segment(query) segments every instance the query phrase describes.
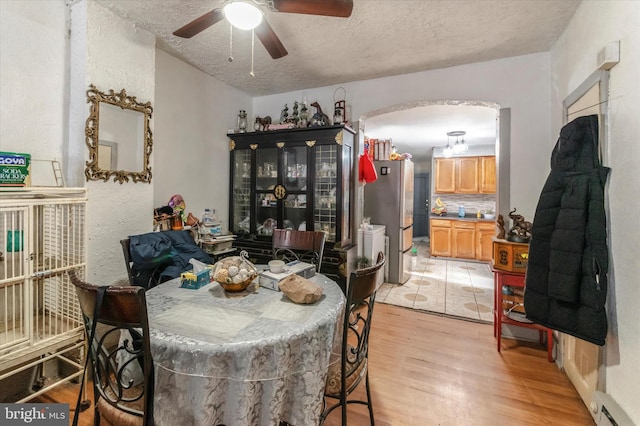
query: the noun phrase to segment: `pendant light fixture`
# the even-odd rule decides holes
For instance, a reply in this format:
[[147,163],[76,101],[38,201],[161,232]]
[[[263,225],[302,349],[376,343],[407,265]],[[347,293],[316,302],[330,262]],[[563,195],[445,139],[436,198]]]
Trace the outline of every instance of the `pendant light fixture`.
[[446,158],[451,158],[453,155],[453,150],[450,144],[450,136],[448,133],[448,138],[447,145],[443,150],[443,156]]
[[[464,139],[465,131],[451,131],[446,134],[450,137],[456,136],[456,140],[455,144],[451,148],[452,154],[459,155],[468,152],[468,145],[466,145]],[[449,142],[446,148],[450,148]],[[463,139],[460,141],[460,137]]]
[[251,30],[257,27],[262,21],[263,15],[260,9],[255,5],[251,3],[242,1],[233,1],[233,0],[226,3],[223,7],[223,13],[228,22],[235,27],[242,30]]

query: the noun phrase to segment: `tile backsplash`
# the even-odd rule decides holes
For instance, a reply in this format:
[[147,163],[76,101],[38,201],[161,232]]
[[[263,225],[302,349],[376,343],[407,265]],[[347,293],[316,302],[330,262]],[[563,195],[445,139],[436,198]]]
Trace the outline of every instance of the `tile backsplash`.
[[463,206],[467,214],[474,214],[478,211],[483,213],[489,210],[495,212],[496,204],[495,195],[491,194],[433,194],[431,206],[435,206],[435,201],[438,197],[445,204],[449,213],[457,212],[459,207]]

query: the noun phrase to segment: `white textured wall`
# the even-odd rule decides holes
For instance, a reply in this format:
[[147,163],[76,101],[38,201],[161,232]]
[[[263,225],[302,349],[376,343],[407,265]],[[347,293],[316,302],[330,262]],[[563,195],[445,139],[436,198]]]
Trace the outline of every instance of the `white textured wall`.
[[[70,114],[70,130],[69,147],[83,153],[83,161],[88,160],[88,150],[78,148],[84,145],[84,121],[89,113],[85,91],[91,83],[102,91],[126,89],[128,95],[136,97],[140,103],[150,101],[154,108],[155,76],[155,39],[153,35],[136,27],[93,2],[83,2],[72,5],[71,60],[73,64],[71,77]],[[126,278],[126,272],[119,240],[130,235],[151,231],[153,214],[153,185],[145,183],[117,183],[112,181],[88,181],[85,185],[88,189],[87,227],[89,231],[88,252],[88,280],[100,284],[110,284],[119,279]],[[154,130],[155,122],[152,117],[150,129]],[[151,164],[153,170],[154,160],[152,153]]]
[[154,192],[154,207],[166,205],[173,194],[179,193],[184,197],[187,209],[200,218],[204,208],[214,208],[219,219],[223,219],[223,228],[228,230],[229,170],[229,141],[226,135],[228,129],[234,128],[239,110],[244,109],[251,116],[251,97],[226,85],[162,51],[158,50],[156,56],[156,73],[154,162],[155,166],[153,182]]
[[33,159],[48,160],[63,160],[63,142],[66,130],[66,113],[65,102],[66,96],[67,56],[66,26],[67,9],[62,1],[32,1],[4,0],[0,2],[0,149],[6,151],[30,153]]
[[608,303],[609,332],[606,343],[606,390],[622,407],[636,424],[640,425],[640,310],[637,305],[640,300],[640,262],[636,256],[640,251],[640,234],[637,223],[637,216],[640,209],[638,161],[640,161],[640,118],[640,1],[589,1],[581,4],[568,27],[551,51],[552,91],[552,132],[557,135],[562,125],[562,101],[586,79],[596,68],[597,53],[609,42],[620,39],[620,63],[610,71],[608,146],[605,153],[606,165],[612,168],[607,187],[610,252],[610,288]]
[[[372,111],[406,103],[423,101],[456,100],[494,102],[503,108],[511,108],[512,147],[511,152],[511,205],[528,218],[532,219],[541,188],[548,173],[550,128],[549,53],[536,54],[417,73],[348,83],[342,85],[346,91],[348,118],[351,123],[357,123],[361,116]],[[254,99],[254,114],[262,116],[267,114],[278,118],[285,103],[292,105],[294,100],[300,101],[305,94],[310,103],[317,100],[329,116],[333,111],[333,96],[337,86],[331,86],[262,97]]]

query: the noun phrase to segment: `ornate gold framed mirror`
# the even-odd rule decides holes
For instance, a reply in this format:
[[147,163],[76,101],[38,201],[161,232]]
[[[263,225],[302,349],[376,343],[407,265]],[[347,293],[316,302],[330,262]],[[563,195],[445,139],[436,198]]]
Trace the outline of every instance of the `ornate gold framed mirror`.
[[97,89],[94,85],[90,85],[87,91],[87,101],[91,103],[89,116],[86,121],[85,132],[85,141],[89,149],[89,159],[86,163],[85,174],[87,180],[102,180],[107,181],[111,179],[122,184],[129,181],[150,183],[152,175],[149,163],[152,150],[153,140],[150,128],[150,121],[153,109],[150,102],[142,103],[138,102],[134,96],[127,95],[124,89],[117,93],[112,90],[105,93]]

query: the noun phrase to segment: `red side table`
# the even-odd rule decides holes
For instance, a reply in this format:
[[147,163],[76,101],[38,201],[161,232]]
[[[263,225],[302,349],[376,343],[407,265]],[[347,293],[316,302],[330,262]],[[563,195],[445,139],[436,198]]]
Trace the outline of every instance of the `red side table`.
[[503,305],[503,294],[502,290],[503,286],[508,286],[514,288],[519,288],[524,289],[525,285],[525,273],[505,271],[491,267],[494,274],[494,335],[497,339],[497,351],[501,352],[501,344],[502,324],[507,324],[539,330],[539,340],[542,345],[543,341],[543,333],[547,333],[547,356],[549,362],[554,362],[552,351],[553,347],[553,330],[538,324],[518,321],[508,317],[504,314]]

